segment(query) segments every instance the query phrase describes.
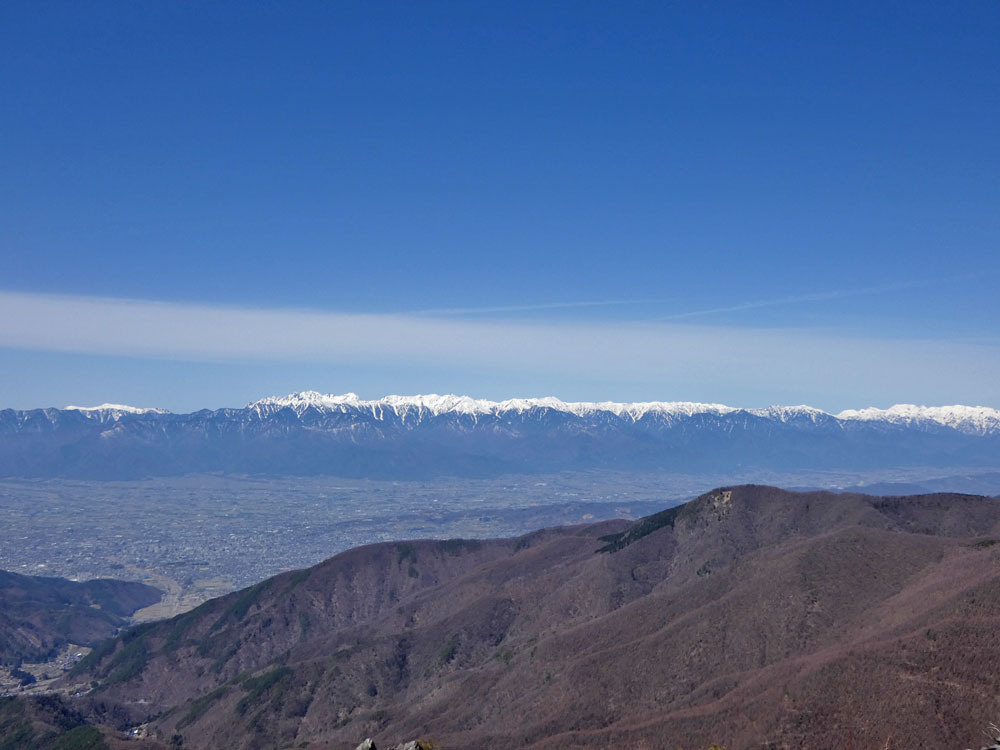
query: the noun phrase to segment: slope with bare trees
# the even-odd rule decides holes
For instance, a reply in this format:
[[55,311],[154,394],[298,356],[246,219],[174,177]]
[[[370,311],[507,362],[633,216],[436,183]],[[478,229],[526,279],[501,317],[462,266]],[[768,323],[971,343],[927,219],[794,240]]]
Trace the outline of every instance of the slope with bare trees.
[[309,570],[284,574],[168,621],[135,628],[84,662],[68,689],[91,690],[79,703],[91,717],[122,726],[150,721],[149,732],[165,741],[177,737],[189,748],[353,748],[365,736],[383,744],[424,736],[441,748],[512,747],[556,748],[631,747],[705,748],[713,741],[730,748],[922,748],[946,750],[973,747],[984,723],[1000,712],[1000,500],[965,495],[931,495],[900,498],[788,492],[759,485],[725,488],[635,523],[615,522],[546,530],[512,540],[390,543],[351,550]]

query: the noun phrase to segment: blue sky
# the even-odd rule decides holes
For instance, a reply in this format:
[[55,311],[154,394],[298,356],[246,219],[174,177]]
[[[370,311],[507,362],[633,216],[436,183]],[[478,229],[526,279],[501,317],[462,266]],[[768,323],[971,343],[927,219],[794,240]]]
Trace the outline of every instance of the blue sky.
[[0,407],[122,401],[180,409],[221,406],[304,388],[378,396],[388,392],[451,391],[496,398],[548,394],[577,399],[709,400],[748,406],[806,402],[830,410],[903,401],[1000,405],[1000,209],[1000,6],[996,2],[843,4],[739,3],[185,3],[148,1],[140,3],[13,3],[0,19],[0,368]]

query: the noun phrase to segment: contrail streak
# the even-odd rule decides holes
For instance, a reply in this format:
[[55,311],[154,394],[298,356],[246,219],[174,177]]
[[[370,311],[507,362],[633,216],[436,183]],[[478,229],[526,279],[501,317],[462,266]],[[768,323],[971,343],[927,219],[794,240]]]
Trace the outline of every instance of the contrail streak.
[[747,310],[803,303],[825,301],[892,292],[900,290],[925,287],[945,282],[971,278],[971,274],[935,280],[923,280],[907,282],[896,282],[860,288],[836,290],[792,296],[767,300],[752,301],[730,306],[711,308],[674,314],[656,318],[657,321],[671,321],[722,313],[737,312]]
[[661,303],[665,300],[601,300],[599,301],[586,301],[535,303],[517,305],[424,309],[410,312],[406,314],[416,315],[439,316],[512,312],[536,311],[593,307],[622,306]]

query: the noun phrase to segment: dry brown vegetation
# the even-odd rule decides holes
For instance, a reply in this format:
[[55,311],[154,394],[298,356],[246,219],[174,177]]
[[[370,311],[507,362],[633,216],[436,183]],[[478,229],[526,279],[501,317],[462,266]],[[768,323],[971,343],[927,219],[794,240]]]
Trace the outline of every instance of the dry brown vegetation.
[[0,664],[19,664],[23,661],[41,661],[50,657],[67,643],[90,645],[109,637],[125,624],[129,615],[160,600],[162,592],[141,583],[105,579],[77,582],[59,578],[28,576],[0,570]]
[[354,748],[366,735],[385,745],[406,737],[431,737],[440,748],[705,748],[713,741],[732,749],[958,749],[976,746],[983,724],[1000,711],[1000,543],[1000,500],[958,495],[881,498],[744,486],[710,493],[646,525],[618,522],[545,530],[516,540],[385,544],[351,550],[307,571],[283,575],[169,621],[138,629],[87,663],[76,680],[101,684],[84,702],[89,714],[124,724],[153,717],[152,731],[163,740],[180,735],[186,748]]

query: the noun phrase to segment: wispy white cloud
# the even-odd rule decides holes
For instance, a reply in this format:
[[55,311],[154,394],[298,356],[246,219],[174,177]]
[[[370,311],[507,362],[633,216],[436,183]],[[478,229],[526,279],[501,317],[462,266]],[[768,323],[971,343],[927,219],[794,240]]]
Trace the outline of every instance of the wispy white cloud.
[[[745,391],[782,394],[823,393],[927,393],[927,400],[940,401],[944,392],[966,402],[1000,404],[1000,346],[995,342],[967,342],[848,336],[800,329],[755,329],[675,323],[619,323],[445,318],[422,315],[377,315],[286,309],[262,309],[0,292],[0,347],[211,362],[244,361],[367,364],[377,367],[474,368],[502,373],[548,373],[557,381],[584,377],[608,383],[663,383],[663,394],[728,393],[736,383]],[[857,396],[851,403],[872,403],[876,398]]]

